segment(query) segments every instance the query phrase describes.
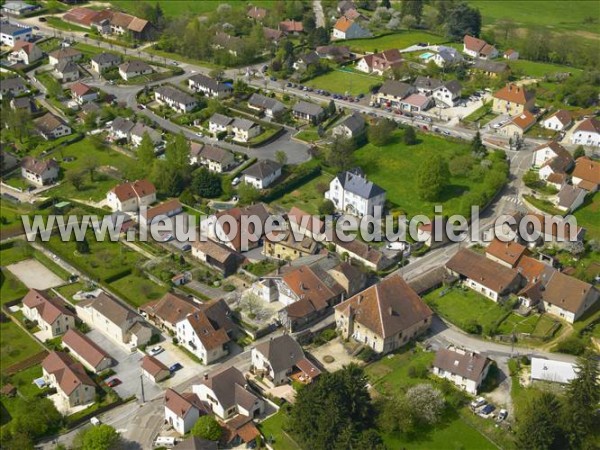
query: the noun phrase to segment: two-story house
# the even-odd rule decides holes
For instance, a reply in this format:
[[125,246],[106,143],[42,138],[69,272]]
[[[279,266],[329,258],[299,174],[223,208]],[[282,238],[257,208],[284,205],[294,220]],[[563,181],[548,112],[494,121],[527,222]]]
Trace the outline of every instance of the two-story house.
[[130,212],[136,211],[141,207],[147,207],[156,201],[156,189],[154,185],[147,180],[144,179],[133,182],[126,182],[116,186],[107,193],[107,204],[113,211]]
[[331,200],[337,210],[356,215],[361,216],[369,215],[374,216],[379,207],[379,211],[382,215],[385,203],[386,191],[374,183],[367,180],[366,176],[359,167],[339,174],[331,181],[329,189],[325,194],[325,198]]
[[315,125],[321,122],[325,117],[325,110],[320,106],[313,103],[309,103],[304,101],[299,101],[292,107],[292,113],[293,117],[299,120],[308,122]]
[[182,113],[186,113],[191,111],[196,108],[197,102],[195,98],[190,95],[171,86],[160,86],[154,92],[156,101],[160,104],[164,104],[176,111]]
[[577,125],[571,136],[571,144],[600,147],[600,120],[594,117],[585,119]]
[[433,374],[441,378],[447,379],[461,389],[473,395],[477,394],[490,369],[492,361],[484,355],[474,352],[458,348],[442,348],[436,352],[435,358],[432,369]]
[[71,329],[75,328],[76,318],[74,313],[66,307],[65,303],[61,299],[50,297],[39,291],[31,288],[23,299],[23,313],[26,318],[33,322],[37,322],[38,326],[44,334],[45,339],[50,339],[62,335]]
[[44,115],[34,120],[34,125],[42,137],[47,140],[50,140],[65,136],[70,135],[72,131],[70,127],[60,118],[49,112]]
[[518,116],[526,112],[530,112],[534,109],[535,103],[535,96],[532,91],[530,91],[521,86],[510,83],[493,94],[493,104],[492,109],[495,114],[505,114],[511,116]]
[[205,408],[201,401],[195,393],[180,393],[170,388],[165,391],[165,399],[164,408],[165,422],[172,426],[180,435],[184,435],[190,431],[201,415],[207,414]]
[[465,35],[463,39],[463,53],[464,53],[472,58],[489,59],[493,59],[498,56],[498,50],[492,45],[483,40],[469,35]]
[[282,175],[282,165],[272,160],[261,160],[243,171],[243,181],[253,186],[258,189],[265,189],[268,187]]
[[271,118],[275,118],[279,117],[285,113],[286,109],[285,105],[279,101],[273,98],[264,96],[260,94],[255,93],[248,99],[248,107],[255,110],[259,111],[263,113],[265,117]]
[[332,40],[336,40],[355,39],[371,37],[372,35],[370,31],[362,27],[358,21],[349,19],[345,16],[341,16],[336,22],[333,28],[331,38]]
[[84,367],[79,363],[73,361],[67,353],[63,352],[52,351],[42,362],[43,377],[46,383],[57,390],[57,394],[61,397],[61,402],[71,408],[76,406],[89,404],[94,401],[96,394],[96,385],[86,372]]
[[191,90],[204,93],[205,96],[210,97],[223,98],[231,95],[233,89],[230,83],[224,83],[202,74],[196,74],[188,79],[188,85]]
[[90,60],[92,70],[99,74],[103,73],[103,72],[112,68],[117,67],[121,64],[121,58],[119,55],[111,53],[104,53],[106,52],[94,55]]
[[230,125],[230,129],[233,134],[233,140],[239,142],[248,142],[253,138],[261,134],[262,130],[261,126],[257,123],[247,119],[235,117]]
[[60,168],[57,162],[51,159],[45,160],[38,160],[30,156],[25,156],[21,162],[21,176],[27,181],[35,185],[40,186],[51,184],[57,180]]

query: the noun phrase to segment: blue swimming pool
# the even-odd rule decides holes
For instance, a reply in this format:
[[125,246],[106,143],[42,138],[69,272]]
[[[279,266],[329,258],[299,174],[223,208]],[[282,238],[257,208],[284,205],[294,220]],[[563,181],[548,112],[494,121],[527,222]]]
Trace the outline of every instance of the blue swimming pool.
[[430,52],[427,52],[420,55],[419,58],[425,60],[430,58],[434,56],[434,54]]

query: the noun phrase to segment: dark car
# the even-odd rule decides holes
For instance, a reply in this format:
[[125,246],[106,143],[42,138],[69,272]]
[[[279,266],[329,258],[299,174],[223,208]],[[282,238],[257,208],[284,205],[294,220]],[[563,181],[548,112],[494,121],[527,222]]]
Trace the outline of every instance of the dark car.
[[122,383],[120,379],[116,378],[114,378],[112,379],[106,383],[107,385],[107,386],[111,387],[111,388],[119,385]]
[[48,20],[44,17],[40,17],[39,20],[41,22],[45,22]]
[[183,368],[183,366],[179,363],[174,363],[169,369],[170,372],[175,372]]
[[483,416],[486,416],[490,414],[496,409],[494,405],[491,404],[487,404],[480,410],[479,414]]

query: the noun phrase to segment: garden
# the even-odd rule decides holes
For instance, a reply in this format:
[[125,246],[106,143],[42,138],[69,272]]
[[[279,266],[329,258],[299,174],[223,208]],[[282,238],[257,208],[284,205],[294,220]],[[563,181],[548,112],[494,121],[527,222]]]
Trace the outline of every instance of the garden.
[[384,35],[375,38],[348,40],[341,41],[341,45],[349,46],[351,50],[362,53],[369,52],[376,52],[391,49],[403,49],[419,43],[424,43],[430,45],[441,44],[447,42],[447,39],[441,36],[426,32],[420,31],[405,31],[396,33]]
[[593,239],[596,240],[600,240],[600,193],[596,192],[595,194],[587,196],[583,204],[575,211],[574,215],[577,220],[578,225],[586,229],[586,238],[589,240]]
[[328,91],[332,93],[336,93],[344,95],[351,95],[355,96],[361,94],[370,94],[371,90],[374,86],[382,84],[383,79],[363,73],[344,68],[339,69],[335,69],[324,74],[316,77],[304,83],[307,86]]
[[324,198],[324,192],[328,190],[330,181],[335,177],[327,173],[320,173],[322,174],[309,181],[298,188],[291,191],[273,202],[273,205],[281,207],[288,210],[295,206],[310,214],[318,214],[318,209]]

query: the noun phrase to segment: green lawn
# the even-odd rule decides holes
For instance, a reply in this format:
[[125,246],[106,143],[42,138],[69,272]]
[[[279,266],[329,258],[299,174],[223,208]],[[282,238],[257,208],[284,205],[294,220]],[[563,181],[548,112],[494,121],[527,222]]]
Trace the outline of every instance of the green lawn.
[[[156,3],[160,4],[165,16],[170,17],[185,15],[193,15],[206,14],[215,11],[220,4],[229,4],[233,10],[245,9],[249,5],[245,2],[237,0],[225,1],[206,1],[172,0],[160,0],[156,2],[152,2],[152,6]],[[132,14],[135,14],[140,10],[135,1],[127,0],[114,0],[110,2],[116,7]],[[256,0],[258,1],[252,1],[252,5],[267,8],[273,7],[272,1]]]
[[448,320],[453,324],[463,329],[467,328],[470,322],[474,322],[479,325],[485,330],[492,327],[505,315],[505,311],[497,304],[493,301],[467,288],[452,288],[444,295],[440,297],[440,293],[448,288],[442,287],[426,295],[425,300],[438,314]]
[[535,337],[543,338],[549,333],[558,321],[547,315],[532,314],[526,318],[515,313],[511,313],[500,325],[498,328],[498,333],[503,334],[520,333],[529,334]]
[[331,71],[310,80],[305,83],[307,86],[345,95],[350,95],[369,94],[374,85],[382,83],[380,78],[354,71],[340,69],[336,69]]
[[28,259],[32,258],[33,254],[33,249],[27,244],[22,241],[16,241],[11,247],[0,250],[0,258],[2,266],[6,266]]
[[322,174],[295,190],[285,195],[274,202],[274,204],[282,207],[287,210],[294,206],[299,208],[310,214],[318,214],[318,207],[324,198],[324,197],[318,188],[319,186],[328,188],[330,182],[334,177],[333,175],[326,173],[322,173]]
[[596,192],[593,196],[588,196],[583,204],[579,209],[575,211],[574,216],[576,217],[578,225],[586,228],[586,239],[600,239],[600,192]]
[[542,78],[546,75],[557,73],[562,73],[569,72],[574,75],[582,72],[582,70],[568,66],[546,63],[523,60],[519,60],[515,61],[511,61],[509,64],[513,71],[523,71],[524,75],[538,78]]
[[2,304],[22,298],[28,292],[28,288],[15,276],[5,268],[0,268],[0,304]]
[[301,131],[297,134],[296,133],[295,138],[311,143],[318,141],[321,139],[316,129],[314,128],[309,128]]
[[[418,143],[411,146],[405,145],[401,140],[401,132],[396,130],[392,143],[381,147],[377,147],[370,143],[357,150],[355,154],[355,165],[362,168],[371,180],[387,191],[387,200],[396,205],[409,216],[417,214],[434,215],[434,205],[442,204],[443,208],[443,214],[449,216],[453,214],[470,214],[471,205],[478,202],[473,197],[482,195],[486,189],[486,181],[472,179],[468,177],[450,177],[449,185],[444,191],[439,201],[431,202],[421,200],[416,192],[417,184],[417,175],[422,164],[430,159],[443,157],[448,161],[457,156],[470,155],[470,150],[468,144],[431,135],[418,133]],[[465,194],[474,194],[470,196]]]
[[287,418],[285,412],[281,411],[267,419],[259,424],[258,427],[266,439],[273,439],[273,443],[270,445],[276,450],[300,450],[301,447],[295,443],[289,435],[283,431],[284,422]]
[[86,289],[86,285],[81,282],[74,282],[54,289],[71,302],[76,302],[72,297],[76,292]]
[[2,356],[1,364],[1,372],[15,364],[38,353],[43,350],[39,344],[17,325],[9,319],[7,322],[0,322],[0,352]]
[[159,285],[148,279],[133,274],[122,278],[110,284],[109,287],[115,290],[115,292],[123,297],[133,306],[138,307],[144,304],[162,297],[168,290],[168,288]]
[[17,416],[19,411],[19,404],[23,401],[21,396],[25,398],[30,399],[43,392],[44,391],[36,386],[33,382],[33,380],[42,376],[42,368],[39,364],[14,374],[10,379],[10,383],[16,387],[18,391],[18,395],[12,398],[4,397],[2,399],[2,404],[8,413],[8,417],[3,417],[1,424],[9,423],[11,418]]
[[541,198],[537,198],[530,195],[524,195],[523,198],[534,207],[548,214],[553,215],[558,215],[563,216],[566,214],[565,211],[560,210],[554,206],[554,204],[548,200]]
[[439,44],[447,42],[447,39],[441,36],[421,31],[405,31],[368,39],[345,40],[340,42],[340,45],[348,46],[353,50],[359,52],[375,52],[394,48],[398,49],[402,49],[418,43]]
[[46,16],[47,24],[52,27],[61,30],[65,31],[84,32],[89,32],[90,30],[86,28],[73,24],[66,22],[59,18],[51,16]]

